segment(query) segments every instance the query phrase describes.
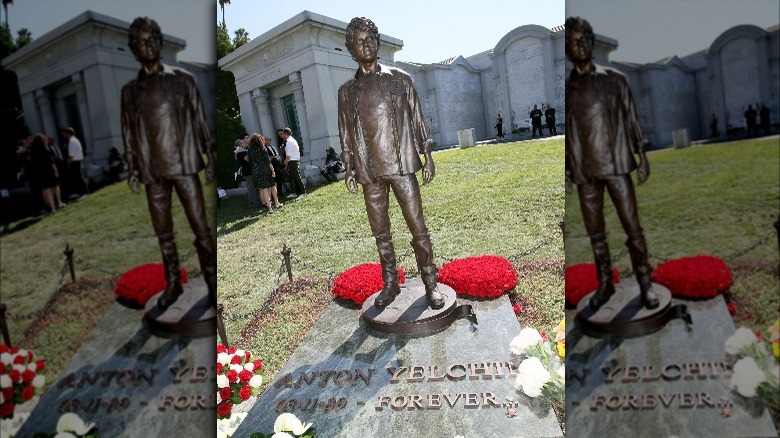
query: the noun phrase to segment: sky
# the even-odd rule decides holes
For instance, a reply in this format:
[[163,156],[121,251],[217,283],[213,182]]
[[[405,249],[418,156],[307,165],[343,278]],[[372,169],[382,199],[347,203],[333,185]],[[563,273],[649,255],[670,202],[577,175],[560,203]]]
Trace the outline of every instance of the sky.
[[643,63],[656,61],[674,55],[682,57],[708,48],[721,33],[736,25],[752,24],[765,29],[780,22],[780,1],[776,0],[568,0],[566,4],[566,16],[579,16],[589,21],[596,33],[618,40],[618,49],[610,54],[610,60]]
[[[459,55],[466,57],[491,49],[510,31],[523,25],[534,24],[549,28],[561,25],[565,22],[564,0],[378,0],[358,2],[351,0],[329,0],[269,1],[233,0],[225,9],[225,20],[231,39],[236,28],[245,28],[249,33],[250,38],[255,38],[301,12],[306,10],[348,23],[354,17],[366,17],[374,21],[381,33],[402,40],[404,44],[403,49],[395,54],[395,60],[428,63],[438,62]],[[222,21],[222,12],[217,4],[217,20]]]
[[[215,62],[215,26],[216,14],[213,6],[218,0],[14,0],[8,7],[8,22],[14,37],[19,29],[26,27],[31,31],[33,39],[40,37],[49,31],[77,16],[86,10],[90,10],[130,22],[138,16],[149,16],[157,21],[163,32],[184,39],[187,43],[186,49],[178,54],[178,61]],[[6,19],[5,12],[0,8],[3,23]]]

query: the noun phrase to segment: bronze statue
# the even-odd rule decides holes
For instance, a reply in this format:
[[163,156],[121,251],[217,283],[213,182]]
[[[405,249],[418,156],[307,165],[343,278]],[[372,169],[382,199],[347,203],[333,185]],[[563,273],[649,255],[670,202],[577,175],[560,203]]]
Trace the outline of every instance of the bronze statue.
[[[194,243],[212,304],[216,308],[216,260],[214,240],[206,218],[203,191],[198,174],[205,166],[207,182],[213,182],[215,175],[215,154],[202,103],[194,78],[184,70],[161,63],[162,34],[159,25],[147,16],[134,19],[129,31],[129,47],[142,66],[137,78],[123,87],[121,104],[122,130],[129,174],[127,183],[134,192],[140,192],[140,183],[144,183],[153,226],[158,239],[165,268],[167,286],[158,300],[158,307],[165,309],[175,302],[182,292],[178,255],[174,239],[171,209],[172,189],[176,190],[196,238]],[[204,162],[202,153],[208,154],[208,166]]]
[[[345,184],[351,193],[357,192],[357,183],[362,184],[366,209],[371,229],[376,241],[382,268],[384,286],[375,300],[376,308],[383,308],[390,304],[400,292],[395,253],[392,242],[388,209],[389,192],[391,188],[401,208],[404,217],[413,237],[411,242],[429,305],[433,309],[441,309],[445,303],[444,295],[437,290],[437,268],[433,261],[432,243],[424,220],[419,187],[415,173],[423,169],[423,184],[429,183],[434,177],[435,169],[431,154],[435,147],[424,119],[421,104],[411,78],[405,71],[377,63],[377,52],[380,44],[378,28],[371,20],[361,17],[352,19],[346,30],[346,47],[359,66],[354,77],[341,86],[338,93],[339,131],[342,149],[341,158],[346,168]],[[419,154],[424,154],[426,164],[422,164]]]
[[[625,77],[616,70],[594,64],[592,59],[595,37],[592,27],[587,21],[578,17],[573,17],[566,20],[566,56],[574,65],[566,87],[566,178],[577,184],[580,204],[586,229],[590,238],[598,273],[599,286],[589,303],[590,307],[596,309],[606,303],[615,291],[612,277],[611,262],[605,231],[603,208],[603,195],[606,188],[615,206],[622,225],[628,236],[627,245],[640,290],[642,304],[650,310],[659,306],[659,300],[652,288],[652,268],[648,262],[648,249],[639,219],[635,194],[630,172],[637,168],[638,184],[646,182],[650,172],[645,149],[647,142],[642,130],[631,93]],[[634,155],[639,155],[640,161],[638,167]]]

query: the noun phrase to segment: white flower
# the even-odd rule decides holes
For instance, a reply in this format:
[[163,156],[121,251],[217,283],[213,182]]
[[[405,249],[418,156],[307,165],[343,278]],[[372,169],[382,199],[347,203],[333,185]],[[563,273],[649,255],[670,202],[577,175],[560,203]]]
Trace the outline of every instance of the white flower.
[[238,364],[231,364],[229,369],[238,373],[239,373],[244,370],[243,366],[242,366]]
[[67,432],[59,432],[53,437],[56,438],[78,438],[77,436],[71,433]]
[[510,344],[510,348],[511,352],[517,355],[523,354],[528,347],[535,345],[543,341],[541,336],[537,330],[533,328],[528,327],[521,330],[520,334],[513,339]]
[[43,375],[36,375],[33,379],[31,383],[33,387],[38,388],[44,387],[43,386],[45,382],[45,376]]
[[58,420],[56,428],[57,432],[72,432],[78,435],[85,435],[94,427],[94,423],[88,423],[84,421],[77,415],[73,413],[64,413]]
[[5,353],[0,353],[0,362],[7,364],[11,364],[12,362],[12,355],[8,352],[3,352]]
[[0,375],[0,388],[6,388],[11,387],[13,383],[9,375],[7,374],[4,374]]
[[527,395],[531,397],[537,397],[541,395],[541,391],[545,384],[550,381],[551,376],[539,359],[535,357],[532,357],[523,361],[518,368],[516,381],[516,385]]
[[231,357],[232,356],[225,352],[217,354],[216,361],[224,366],[230,364]]
[[[219,391],[217,391],[217,404],[221,403],[222,399]],[[224,419],[219,419],[218,422],[223,420]]]
[[755,334],[751,330],[744,327],[741,327],[736,330],[734,334],[727,339],[725,343],[725,349],[726,353],[734,355],[739,353],[742,348],[757,341]]
[[4,419],[0,420],[0,438],[10,438],[16,435],[17,432],[21,427],[30,415],[30,412],[16,412],[12,419]]
[[277,432],[271,437],[274,438],[294,438],[293,436],[285,432]]
[[235,353],[234,352],[234,356],[238,356],[241,357],[242,361],[246,359],[246,357],[245,350],[241,349],[237,349]]
[[304,425],[294,414],[288,413],[282,413],[277,418],[274,425],[274,433],[287,432],[292,432],[296,435],[302,435],[312,424]]
[[730,386],[736,389],[738,393],[746,397],[752,397],[756,395],[756,389],[765,378],[764,374],[752,357],[745,357],[736,362],[733,368],[733,374],[730,382]]
[[228,386],[229,386],[229,381],[226,375],[222,374],[221,374],[217,376],[217,384],[218,388],[224,388]]
[[233,435],[240,424],[247,415],[244,411],[243,413],[235,413],[231,415],[231,418],[227,419],[221,419],[217,420],[217,438],[227,438]]
[[257,388],[262,385],[263,380],[262,375],[254,375],[248,382],[249,386],[253,388]]
[[26,369],[31,371],[36,372],[37,370],[37,365],[35,362],[31,362],[31,363],[27,365]]
[[21,373],[27,370],[26,366],[21,364],[14,364],[12,368],[13,369],[18,371]]
[[253,372],[254,370],[254,364],[253,362],[249,362],[245,364],[243,368],[248,371]]

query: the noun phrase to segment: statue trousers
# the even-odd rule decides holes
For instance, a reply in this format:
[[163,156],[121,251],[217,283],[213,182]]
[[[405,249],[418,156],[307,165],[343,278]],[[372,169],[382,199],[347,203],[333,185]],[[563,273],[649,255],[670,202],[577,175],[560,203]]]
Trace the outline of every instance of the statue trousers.
[[399,281],[396,266],[396,258],[390,231],[390,218],[388,210],[389,200],[389,189],[393,191],[412,236],[411,244],[414,250],[418,268],[423,282],[427,288],[435,287],[437,280],[437,269],[433,259],[433,252],[431,240],[424,219],[419,186],[415,173],[405,175],[389,175],[376,178],[373,182],[363,184],[363,190],[366,209],[372,233],[375,237],[381,264],[383,279],[386,284]]

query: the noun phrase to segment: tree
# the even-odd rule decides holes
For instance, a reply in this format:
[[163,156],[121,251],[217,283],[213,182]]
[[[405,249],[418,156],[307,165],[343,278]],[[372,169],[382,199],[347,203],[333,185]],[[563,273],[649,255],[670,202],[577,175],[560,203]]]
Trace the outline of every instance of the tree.
[[[217,103],[216,107],[218,111],[222,111],[228,116],[232,118],[238,118],[240,114],[238,99],[235,87],[235,79],[233,73],[220,69],[217,73],[217,95],[216,97]],[[228,35],[227,29],[223,23],[217,26],[217,58],[220,59],[226,56],[235,49]]]
[[222,25],[225,26],[225,5],[229,5],[231,2],[231,0],[218,0],[218,2],[221,8],[222,12]]
[[240,28],[234,32],[235,36],[233,40],[233,50],[237,49],[244,44],[250,41],[249,34],[244,28]]
[[16,45],[18,50],[19,49],[28,44],[32,42],[32,35],[28,28],[23,28],[17,31]]

